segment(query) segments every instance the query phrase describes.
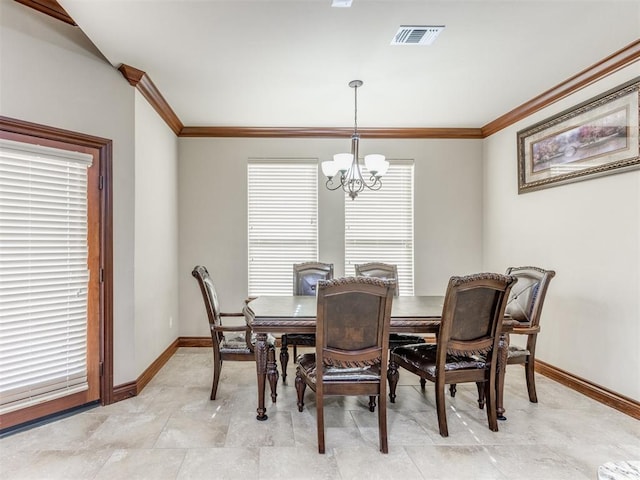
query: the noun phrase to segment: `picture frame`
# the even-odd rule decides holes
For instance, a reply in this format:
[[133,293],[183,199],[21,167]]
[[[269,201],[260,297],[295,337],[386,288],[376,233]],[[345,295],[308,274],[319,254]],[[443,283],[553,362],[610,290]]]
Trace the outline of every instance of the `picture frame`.
[[517,137],[518,167],[518,194],[611,174],[618,173],[640,168],[640,147],[639,134],[640,76],[631,81],[518,132]]

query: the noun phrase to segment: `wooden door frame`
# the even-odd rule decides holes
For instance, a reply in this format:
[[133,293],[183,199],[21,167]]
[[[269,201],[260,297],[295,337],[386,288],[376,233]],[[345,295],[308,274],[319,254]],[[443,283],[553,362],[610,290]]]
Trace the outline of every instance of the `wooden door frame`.
[[0,116],[0,131],[12,134],[17,134],[54,141],[63,142],[97,150],[100,164],[100,264],[101,276],[100,291],[99,360],[101,365],[100,386],[100,401],[103,406],[114,402],[113,385],[113,240],[112,175],[112,140],[11,118]]

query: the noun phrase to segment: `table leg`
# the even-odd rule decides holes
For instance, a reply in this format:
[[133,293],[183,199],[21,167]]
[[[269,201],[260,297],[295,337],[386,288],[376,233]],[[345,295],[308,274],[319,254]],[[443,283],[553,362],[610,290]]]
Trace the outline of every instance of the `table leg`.
[[269,382],[271,391],[271,396],[272,402],[276,403],[277,391],[277,383],[279,375],[275,358],[275,348],[271,347],[268,351],[266,368],[267,374],[267,378]]
[[501,333],[498,348],[498,359],[496,367],[496,408],[498,420],[506,420],[504,405],[504,386],[508,355],[510,338],[508,333]]
[[257,333],[256,337],[256,341],[254,349],[256,360],[257,381],[258,389],[258,397],[257,420],[262,421],[267,420],[265,404],[265,393],[267,370],[267,333]]

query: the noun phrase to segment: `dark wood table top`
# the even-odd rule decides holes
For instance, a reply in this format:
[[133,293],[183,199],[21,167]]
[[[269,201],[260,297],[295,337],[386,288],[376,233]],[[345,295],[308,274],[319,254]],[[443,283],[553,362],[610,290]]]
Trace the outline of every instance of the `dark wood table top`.
[[[317,300],[315,296],[262,296],[251,301],[245,308],[245,313],[248,317],[253,330],[257,332],[284,333],[315,333]],[[443,296],[400,296],[393,299],[391,319],[391,328],[392,332],[417,333],[437,332],[440,322],[444,298]]]

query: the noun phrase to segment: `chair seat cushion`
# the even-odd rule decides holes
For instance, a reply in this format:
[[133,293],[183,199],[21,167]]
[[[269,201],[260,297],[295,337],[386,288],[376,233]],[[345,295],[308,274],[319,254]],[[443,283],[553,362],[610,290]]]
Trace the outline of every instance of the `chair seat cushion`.
[[315,334],[282,334],[282,345],[294,345],[315,346],[316,338]]
[[509,345],[508,356],[509,359],[529,356],[530,354],[529,350],[518,346],[513,345]]
[[[220,349],[221,353],[241,353],[254,354],[247,346],[244,332],[226,332],[220,344]],[[267,337],[267,346],[275,346],[275,337],[269,334]],[[256,339],[256,335],[252,333],[251,339],[252,345],[255,345]]]
[[389,339],[389,348],[392,349],[396,347],[413,344],[426,343],[423,337],[413,335],[407,335],[392,333]]
[[[391,353],[391,360],[400,364],[404,363],[411,366],[415,369],[424,371],[431,376],[435,376],[436,372],[436,361],[437,345],[431,344],[418,344],[394,348]],[[480,357],[471,357],[447,355],[447,360],[445,364],[445,370],[449,371],[467,369],[482,369],[486,368],[486,361]]]
[[[323,380],[326,382],[337,381],[335,382],[344,381],[350,382],[365,381],[380,381],[380,365],[370,365],[372,366],[354,367],[347,368],[345,367],[325,367]],[[317,379],[316,360],[316,355],[312,353],[298,355],[297,362],[302,374],[315,383]]]

